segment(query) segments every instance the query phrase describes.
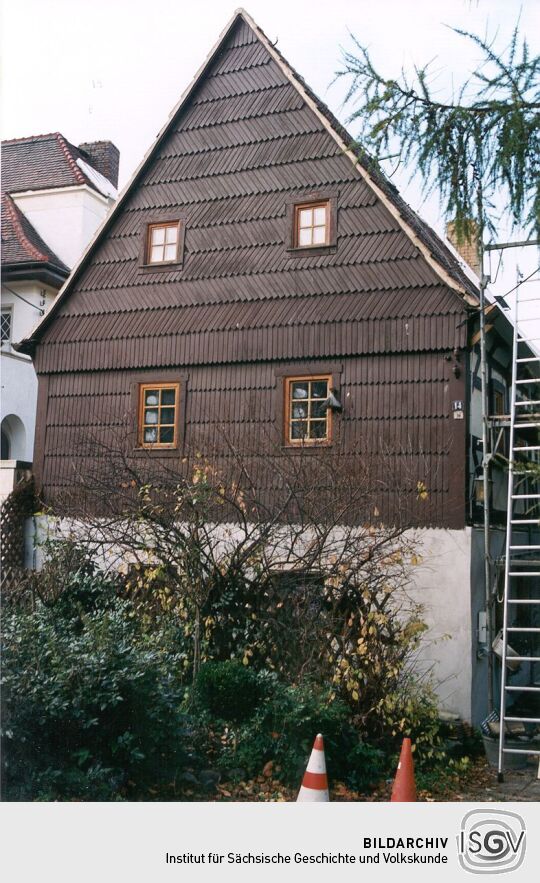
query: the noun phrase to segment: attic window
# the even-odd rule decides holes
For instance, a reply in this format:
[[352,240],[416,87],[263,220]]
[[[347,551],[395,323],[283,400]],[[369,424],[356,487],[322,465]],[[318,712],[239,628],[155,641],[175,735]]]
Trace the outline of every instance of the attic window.
[[179,262],[181,233],[179,221],[171,221],[173,222],[152,224],[148,225],[146,256],[146,264],[151,265],[159,264],[159,265],[175,263]]
[[285,237],[286,250],[292,259],[307,257],[311,255],[317,256],[335,253],[337,248],[338,192],[325,190],[302,194],[286,202],[286,217],[287,229]]
[[329,222],[330,208],[328,200],[323,202],[313,203],[295,206],[295,248],[306,248],[329,245]]

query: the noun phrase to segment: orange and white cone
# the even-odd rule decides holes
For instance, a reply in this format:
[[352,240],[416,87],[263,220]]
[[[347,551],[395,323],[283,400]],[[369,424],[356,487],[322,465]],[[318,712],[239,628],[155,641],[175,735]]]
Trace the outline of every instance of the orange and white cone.
[[297,799],[297,802],[329,802],[328,780],[327,780],[324,744],[322,735],[318,734],[315,739],[312,751]]
[[414,766],[412,754],[411,739],[407,736],[403,741],[398,765],[392,789],[391,802],[416,802],[416,789],[414,775]]

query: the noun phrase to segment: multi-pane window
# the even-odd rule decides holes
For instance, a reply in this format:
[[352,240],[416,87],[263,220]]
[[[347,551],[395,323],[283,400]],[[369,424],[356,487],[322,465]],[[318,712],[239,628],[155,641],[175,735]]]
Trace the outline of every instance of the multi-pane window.
[[147,264],[153,264],[174,263],[178,261],[178,257],[180,233],[180,226],[178,221],[159,224],[151,224],[148,228],[147,253]]
[[329,203],[327,201],[316,203],[296,206],[295,213],[295,246],[299,248],[317,246],[323,246],[328,244],[329,240]]
[[0,327],[0,338],[1,344],[9,343],[11,341],[12,317],[11,310],[1,310]]
[[286,439],[288,444],[313,444],[331,441],[331,426],[332,412],[327,406],[326,400],[329,395],[331,379],[329,376],[314,376],[312,377],[303,377],[287,378],[285,391],[286,399]]
[[179,383],[167,383],[165,384],[141,384],[140,389],[139,418],[139,443],[142,447],[151,448],[172,448],[177,447],[179,394]]

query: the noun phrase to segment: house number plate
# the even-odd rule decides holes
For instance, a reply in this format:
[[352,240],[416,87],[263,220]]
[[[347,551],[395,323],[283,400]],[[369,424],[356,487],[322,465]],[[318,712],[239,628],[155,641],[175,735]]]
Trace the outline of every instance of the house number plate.
[[457,400],[452,402],[453,416],[455,420],[460,420],[464,419],[463,401]]

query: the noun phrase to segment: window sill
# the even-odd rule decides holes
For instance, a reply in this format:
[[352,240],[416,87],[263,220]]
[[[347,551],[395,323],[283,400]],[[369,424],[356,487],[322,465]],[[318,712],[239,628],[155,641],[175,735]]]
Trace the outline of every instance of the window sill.
[[290,258],[300,258],[313,256],[317,257],[336,253],[337,249],[337,245],[322,245],[320,246],[287,247],[286,251]]
[[332,441],[322,441],[318,442],[310,442],[301,444],[297,444],[288,442],[284,442],[281,447],[289,451],[309,452],[313,452],[323,448],[327,448],[332,447]]
[[170,263],[142,264],[139,267],[139,271],[143,273],[159,273],[177,271],[182,270],[183,266],[183,262],[168,262]]
[[141,447],[139,445],[133,448],[133,456],[146,456],[164,458],[176,457],[181,458],[181,453],[179,447],[169,448],[159,448]]

